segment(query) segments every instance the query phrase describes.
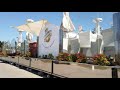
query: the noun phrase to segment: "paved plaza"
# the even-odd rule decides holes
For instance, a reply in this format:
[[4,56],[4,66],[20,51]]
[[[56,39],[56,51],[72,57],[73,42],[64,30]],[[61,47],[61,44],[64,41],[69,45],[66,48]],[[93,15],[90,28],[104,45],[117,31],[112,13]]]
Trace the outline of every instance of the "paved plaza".
[[[54,62],[53,67],[53,73],[56,74],[64,76],[70,78],[112,78],[111,67],[109,67],[105,69],[99,69],[95,67],[95,68],[93,71],[91,66],[88,67],[84,66],[86,64],[81,65],[80,63],[80,65],[72,64],[68,65],[64,64],[55,64]],[[37,68],[43,70],[50,72],[51,72],[51,60],[43,60],[41,59],[37,60],[32,58],[31,67]],[[20,57],[19,59],[19,63],[22,64],[27,65],[25,66],[29,66],[29,60],[27,60],[23,58]],[[16,73],[26,72],[24,71],[19,72],[18,68],[17,67],[13,67],[13,66],[10,68],[14,68],[14,69],[13,70],[7,69],[3,68],[5,69],[2,69],[4,73],[5,70],[8,70],[7,73],[12,72],[14,72],[14,70],[15,69],[16,69]],[[31,73],[29,74],[25,73],[27,74],[23,73],[25,74],[20,75],[22,74],[15,74],[16,76],[14,77],[32,77],[32,75]],[[18,62],[18,58],[17,57],[13,58],[7,57],[5,59],[5,57],[2,59],[9,61]],[[120,73],[118,70],[118,77],[120,77]],[[37,77],[38,76],[34,76],[33,74],[33,77]],[[1,65],[0,65],[2,68],[2,62]],[[7,66],[10,67],[9,65]],[[26,76],[27,75],[29,76]]]
[[20,69],[17,67],[4,63],[0,61],[0,78],[43,78],[39,76],[29,72],[22,69]]

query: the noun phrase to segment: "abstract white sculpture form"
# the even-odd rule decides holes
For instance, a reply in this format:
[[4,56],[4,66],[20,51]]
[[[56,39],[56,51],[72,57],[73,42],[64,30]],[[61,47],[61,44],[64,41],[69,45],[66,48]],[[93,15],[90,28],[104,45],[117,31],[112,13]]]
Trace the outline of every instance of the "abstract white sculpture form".
[[100,28],[100,24],[99,23],[103,21],[102,18],[97,18],[92,21],[95,23],[96,23],[95,33],[98,35],[101,35]]
[[98,53],[99,54],[103,53],[103,36],[101,34],[100,28],[100,24],[99,23],[103,21],[102,18],[97,18],[92,21],[96,24],[95,33],[96,35],[97,33],[97,41],[98,45],[97,43],[98,47],[97,45],[98,51],[97,49]]
[[17,30],[19,33],[18,39],[17,46],[21,46],[22,40],[22,33],[24,30],[16,28],[18,27],[11,26],[9,27],[13,28],[17,29]]
[[[69,39],[71,38],[69,38],[72,31],[76,29],[75,28],[70,18],[69,13],[70,12],[63,12],[63,17],[61,25],[60,29],[61,27],[61,36],[60,34],[61,41],[61,45],[62,47],[61,48],[67,52],[70,53],[71,51],[71,44]],[[77,36],[77,35],[76,34],[76,36]]]
[[22,40],[22,34],[23,30],[18,29],[19,34],[18,38],[18,42],[17,46],[21,46]]
[[70,32],[74,30],[75,30],[75,28],[69,16],[69,12],[63,12],[63,16],[62,25],[62,30],[65,32]]
[[32,33],[28,32],[26,34],[26,39],[28,43],[32,42],[33,37]]
[[83,30],[82,26],[80,25],[78,28],[79,32],[84,32],[81,30]]

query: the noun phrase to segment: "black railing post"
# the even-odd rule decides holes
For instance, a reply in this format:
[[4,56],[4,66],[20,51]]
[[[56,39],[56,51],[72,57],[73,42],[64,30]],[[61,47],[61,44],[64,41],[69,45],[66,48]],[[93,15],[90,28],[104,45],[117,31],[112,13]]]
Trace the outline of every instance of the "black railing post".
[[19,66],[19,55],[18,57],[18,68]]
[[112,78],[118,78],[118,72],[117,68],[111,68],[112,70]]
[[29,67],[31,67],[31,60],[33,59],[29,58]]
[[51,76],[53,73],[53,59],[52,61],[51,72]]

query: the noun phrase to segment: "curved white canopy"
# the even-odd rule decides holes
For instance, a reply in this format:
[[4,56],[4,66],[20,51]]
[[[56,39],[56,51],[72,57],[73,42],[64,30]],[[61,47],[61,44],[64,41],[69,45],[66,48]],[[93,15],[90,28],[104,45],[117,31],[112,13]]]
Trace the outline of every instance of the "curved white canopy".
[[18,26],[17,29],[20,29],[24,31],[29,32],[37,36],[39,36],[40,30],[42,30],[45,26],[47,22],[48,24],[48,21],[46,20],[41,20],[39,21],[33,22],[22,25]]

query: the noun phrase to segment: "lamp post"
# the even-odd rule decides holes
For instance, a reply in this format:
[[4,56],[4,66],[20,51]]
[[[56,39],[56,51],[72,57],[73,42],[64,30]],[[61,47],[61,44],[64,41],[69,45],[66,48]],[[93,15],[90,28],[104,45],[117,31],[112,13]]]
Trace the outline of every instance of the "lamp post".
[[[30,30],[31,31],[26,33],[26,38],[28,46],[27,48],[28,54],[29,52],[29,44],[32,40],[33,37],[31,27],[30,29],[29,23],[34,23],[34,20],[30,19],[27,19],[26,21],[27,23],[26,24],[27,26]],[[25,43],[24,44],[25,46]]]
[[16,28],[18,27],[13,26],[9,26],[12,28],[17,29],[18,33],[19,31],[19,36],[17,37],[18,39],[18,45],[16,46],[21,47],[22,39],[22,34],[23,30],[19,29]]
[[95,34],[96,32],[97,35],[97,53],[100,54],[101,54],[101,49],[99,45],[100,44],[99,41],[101,34],[100,30],[100,26],[99,23],[102,22],[102,18],[97,18],[92,21],[96,24]]
[[23,30],[19,29],[15,28],[17,27],[11,26],[9,27],[17,29],[18,33],[19,31],[18,43],[21,43],[19,44],[21,47],[22,39],[22,34]]

